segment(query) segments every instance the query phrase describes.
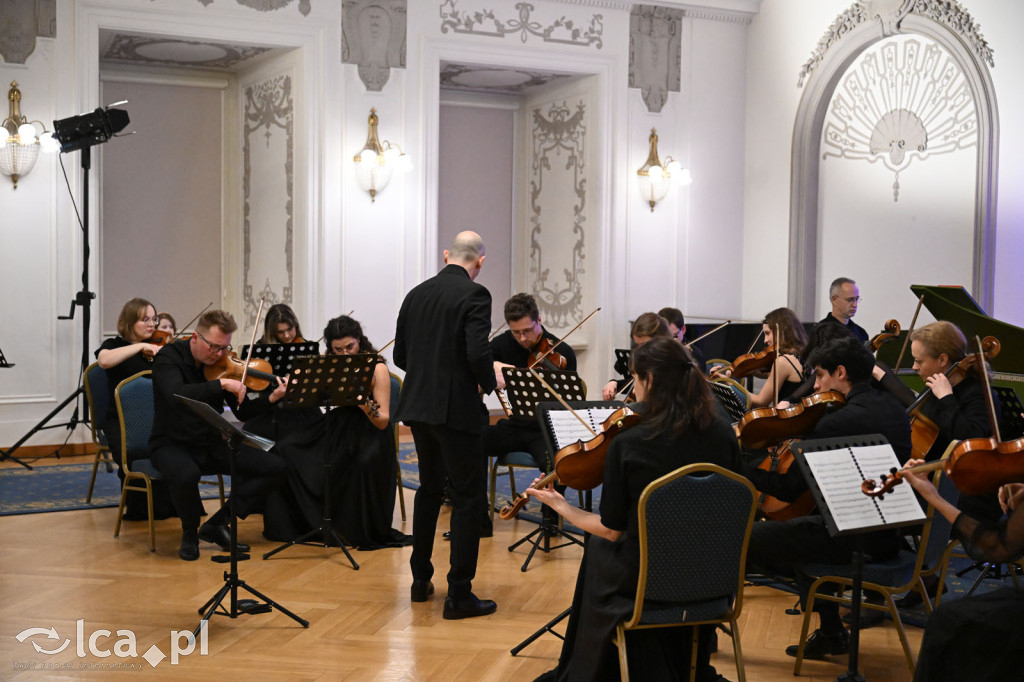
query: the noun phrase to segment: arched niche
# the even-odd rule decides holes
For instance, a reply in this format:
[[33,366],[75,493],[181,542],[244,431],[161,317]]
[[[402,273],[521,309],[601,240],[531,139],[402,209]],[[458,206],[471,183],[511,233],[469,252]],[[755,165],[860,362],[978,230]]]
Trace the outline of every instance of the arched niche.
[[818,281],[819,216],[823,126],[833,94],[844,75],[860,54],[879,41],[896,34],[919,35],[932,39],[948,53],[964,75],[976,107],[978,131],[974,196],[974,228],[971,292],[984,308],[990,309],[993,301],[998,135],[998,115],[994,87],[985,61],[991,62],[991,54],[971,19],[962,8],[933,0],[905,0],[896,8],[878,7],[895,3],[882,1],[856,3],[835,21],[804,70],[805,75],[809,72],[795,118],[792,153],[790,232],[789,304],[804,319],[815,319],[815,296],[822,285]]

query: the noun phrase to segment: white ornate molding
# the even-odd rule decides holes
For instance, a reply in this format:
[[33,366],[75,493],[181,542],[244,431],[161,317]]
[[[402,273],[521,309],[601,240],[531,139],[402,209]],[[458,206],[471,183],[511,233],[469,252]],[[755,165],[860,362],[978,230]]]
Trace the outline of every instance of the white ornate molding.
[[406,68],[407,0],[345,0],[343,4],[342,27],[342,63],[357,64],[358,74],[368,91],[379,92],[388,81],[391,68]]
[[819,41],[807,62],[802,66],[798,79],[798,87],[802,87],[808,75],[816,68],[835,45],[860,25],[870,21],[878,20],[883,36],[899,33],[901,24],[908,14],[913,13],[925,17],[942,25],[965,41],[982,61],[994,68],[992,50],[980,32],[978,25],[967,11],[955,0],[859,0],[837,16]]
[[706,9],[683,9],[683,15],[685,18],[736,24],[745,25],[751,24],[753,17],[751,14],[742,12],[726,10]]
[[6,64],[25,64],[27,59],[36,50],[38,37],[51,38],[56,37],[56,0],[22,0],[18,2],[3,2],[4,19],[0,23],[0,52]]
[[629,54],[629,86],[640,90],[648,112],[660,112],[668,97],[668,92],[679,92],[681,84],[681,25],[683,14],[681,10],[645,5],[635,5],[630,15]]
[[603,47],[603,15],[593,14],[588,25],[578,24],[572,19],[562,16],[547,26],[530,17],[536,7],[528,2],[516,2],[515,7],[518,18],[499,17],[494,10],[466,11],[458,9],[456,0],[442,0],[439,9],[441,21],[440,31],[500,38],[510,35],[519,35],[521,42],[526,43],[530,36],[540,38],[543,42],[585,47],[593,46],[599,50]]

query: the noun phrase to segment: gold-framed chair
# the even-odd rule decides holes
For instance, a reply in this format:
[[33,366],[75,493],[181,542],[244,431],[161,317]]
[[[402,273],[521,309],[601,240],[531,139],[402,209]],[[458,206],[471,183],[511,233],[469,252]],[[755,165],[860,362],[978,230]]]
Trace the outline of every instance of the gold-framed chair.
[[115,389],[115,402],[121,429],[121,462],[124,478],[117,515],[114,536],[118,538],[129,490],[144,492],[147,497],[148,520],[150,540],[150,551],[155,552],[155,534],[152,481],[163,478],[149,459],[148,441],[153,427],[154,405],[151,370],[144,370],[120,382]]
[[626,633],[633,630],[667,627],[693,626],[689,680],[695,680],[699,625],[728,624],[740,682],[746,682],[737,618],[741,612],[747,548],[757,508],[758,494],[748,479],[711,463],[699,463],[682,467],[648,484],[638,502],[640,563],[635,605],[631,617],[618,624],[614,640],[619,652],[620,674],[624,682],[629,680]]
[[108,404],[108,382],[106,371],[95,361],[86,368],[83,381],[89,413],[90,432],[96,451],[93,463],[89,485],[85,502],[90,505],[98,469],[101,462],[107,465],[109,472],[114,460],[100,420],[104,420],[107,412]]
[[399,422],[394,419],[394,416],[397,412],[398,404],[400,400],[401,390],[403,382],[396,374],[390,372],[390,405],[389,412],[394,431],[395,451],[396,460],[397,494],[400,506],[402,521],[406,523],[407,517],[406,506],[404,498],[404,486],[402,477],[399,441]]

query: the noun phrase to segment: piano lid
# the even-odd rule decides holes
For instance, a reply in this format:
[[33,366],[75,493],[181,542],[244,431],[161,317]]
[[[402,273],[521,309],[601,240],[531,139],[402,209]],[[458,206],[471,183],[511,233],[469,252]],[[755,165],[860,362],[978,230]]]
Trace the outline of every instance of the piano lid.
[[[988,316],[967,291],[962,286],[910,285],[916,299],[924,295],[923,306],[938,320],[945,320],[956,324],[968,338],[970,348],[974,348],[973,336],[992,336],[999,340],[1002,351],[990,362],[995,379],[1022,381],[1024,372],[1024,329]],[[885,345],[879,352],[879,357],[892,365],[899,353],[903,335],[901,339]],[[909,348],[901,364],[906,367],[912,364],[912,358],[908,364]],[[1010,374],[1018,377],[999,376]]]

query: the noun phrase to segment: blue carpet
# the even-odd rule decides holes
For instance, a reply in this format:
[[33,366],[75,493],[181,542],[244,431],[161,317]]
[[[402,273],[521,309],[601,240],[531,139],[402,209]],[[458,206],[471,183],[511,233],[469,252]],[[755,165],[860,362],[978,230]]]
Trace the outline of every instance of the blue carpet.
[[[66,465],[37,466],[30,470],[19,468],[0,469],[0,515],[7,515],[88,509],[118,506],[120,498],[120,482],[116,473],[109,473],[101,466],[97,474],[91,504],[84,503],[93,464],[64,464]],[[201,486],[201,493],[205,499],[220,496],[215,486]],[[225,476],[225,493],[229,488],[229,478]]]
[[[410,442],[401,444],[398,449],[404,487],[418,490],[419,484],[418,464],[414,444]],[[504,504],[511,501],[512,497],[508,474],[501,467],[496,478],[495,505],[500,508]],[[518,467],[512,469],[516,484],[516,491],[520,493],[530,486],[538,474],[538,470]],[[519,518],[539,523],[541,517],[539,504],[531,500],[519,514]],[[601,488],[597,487],[592,493],[592,508],[596,511],[599,507]],[[567,499],[574,503],[578,501],[577,493],[571,489],[566,491]],[[566,525],[567,530],[576,531],[573,527]]]

